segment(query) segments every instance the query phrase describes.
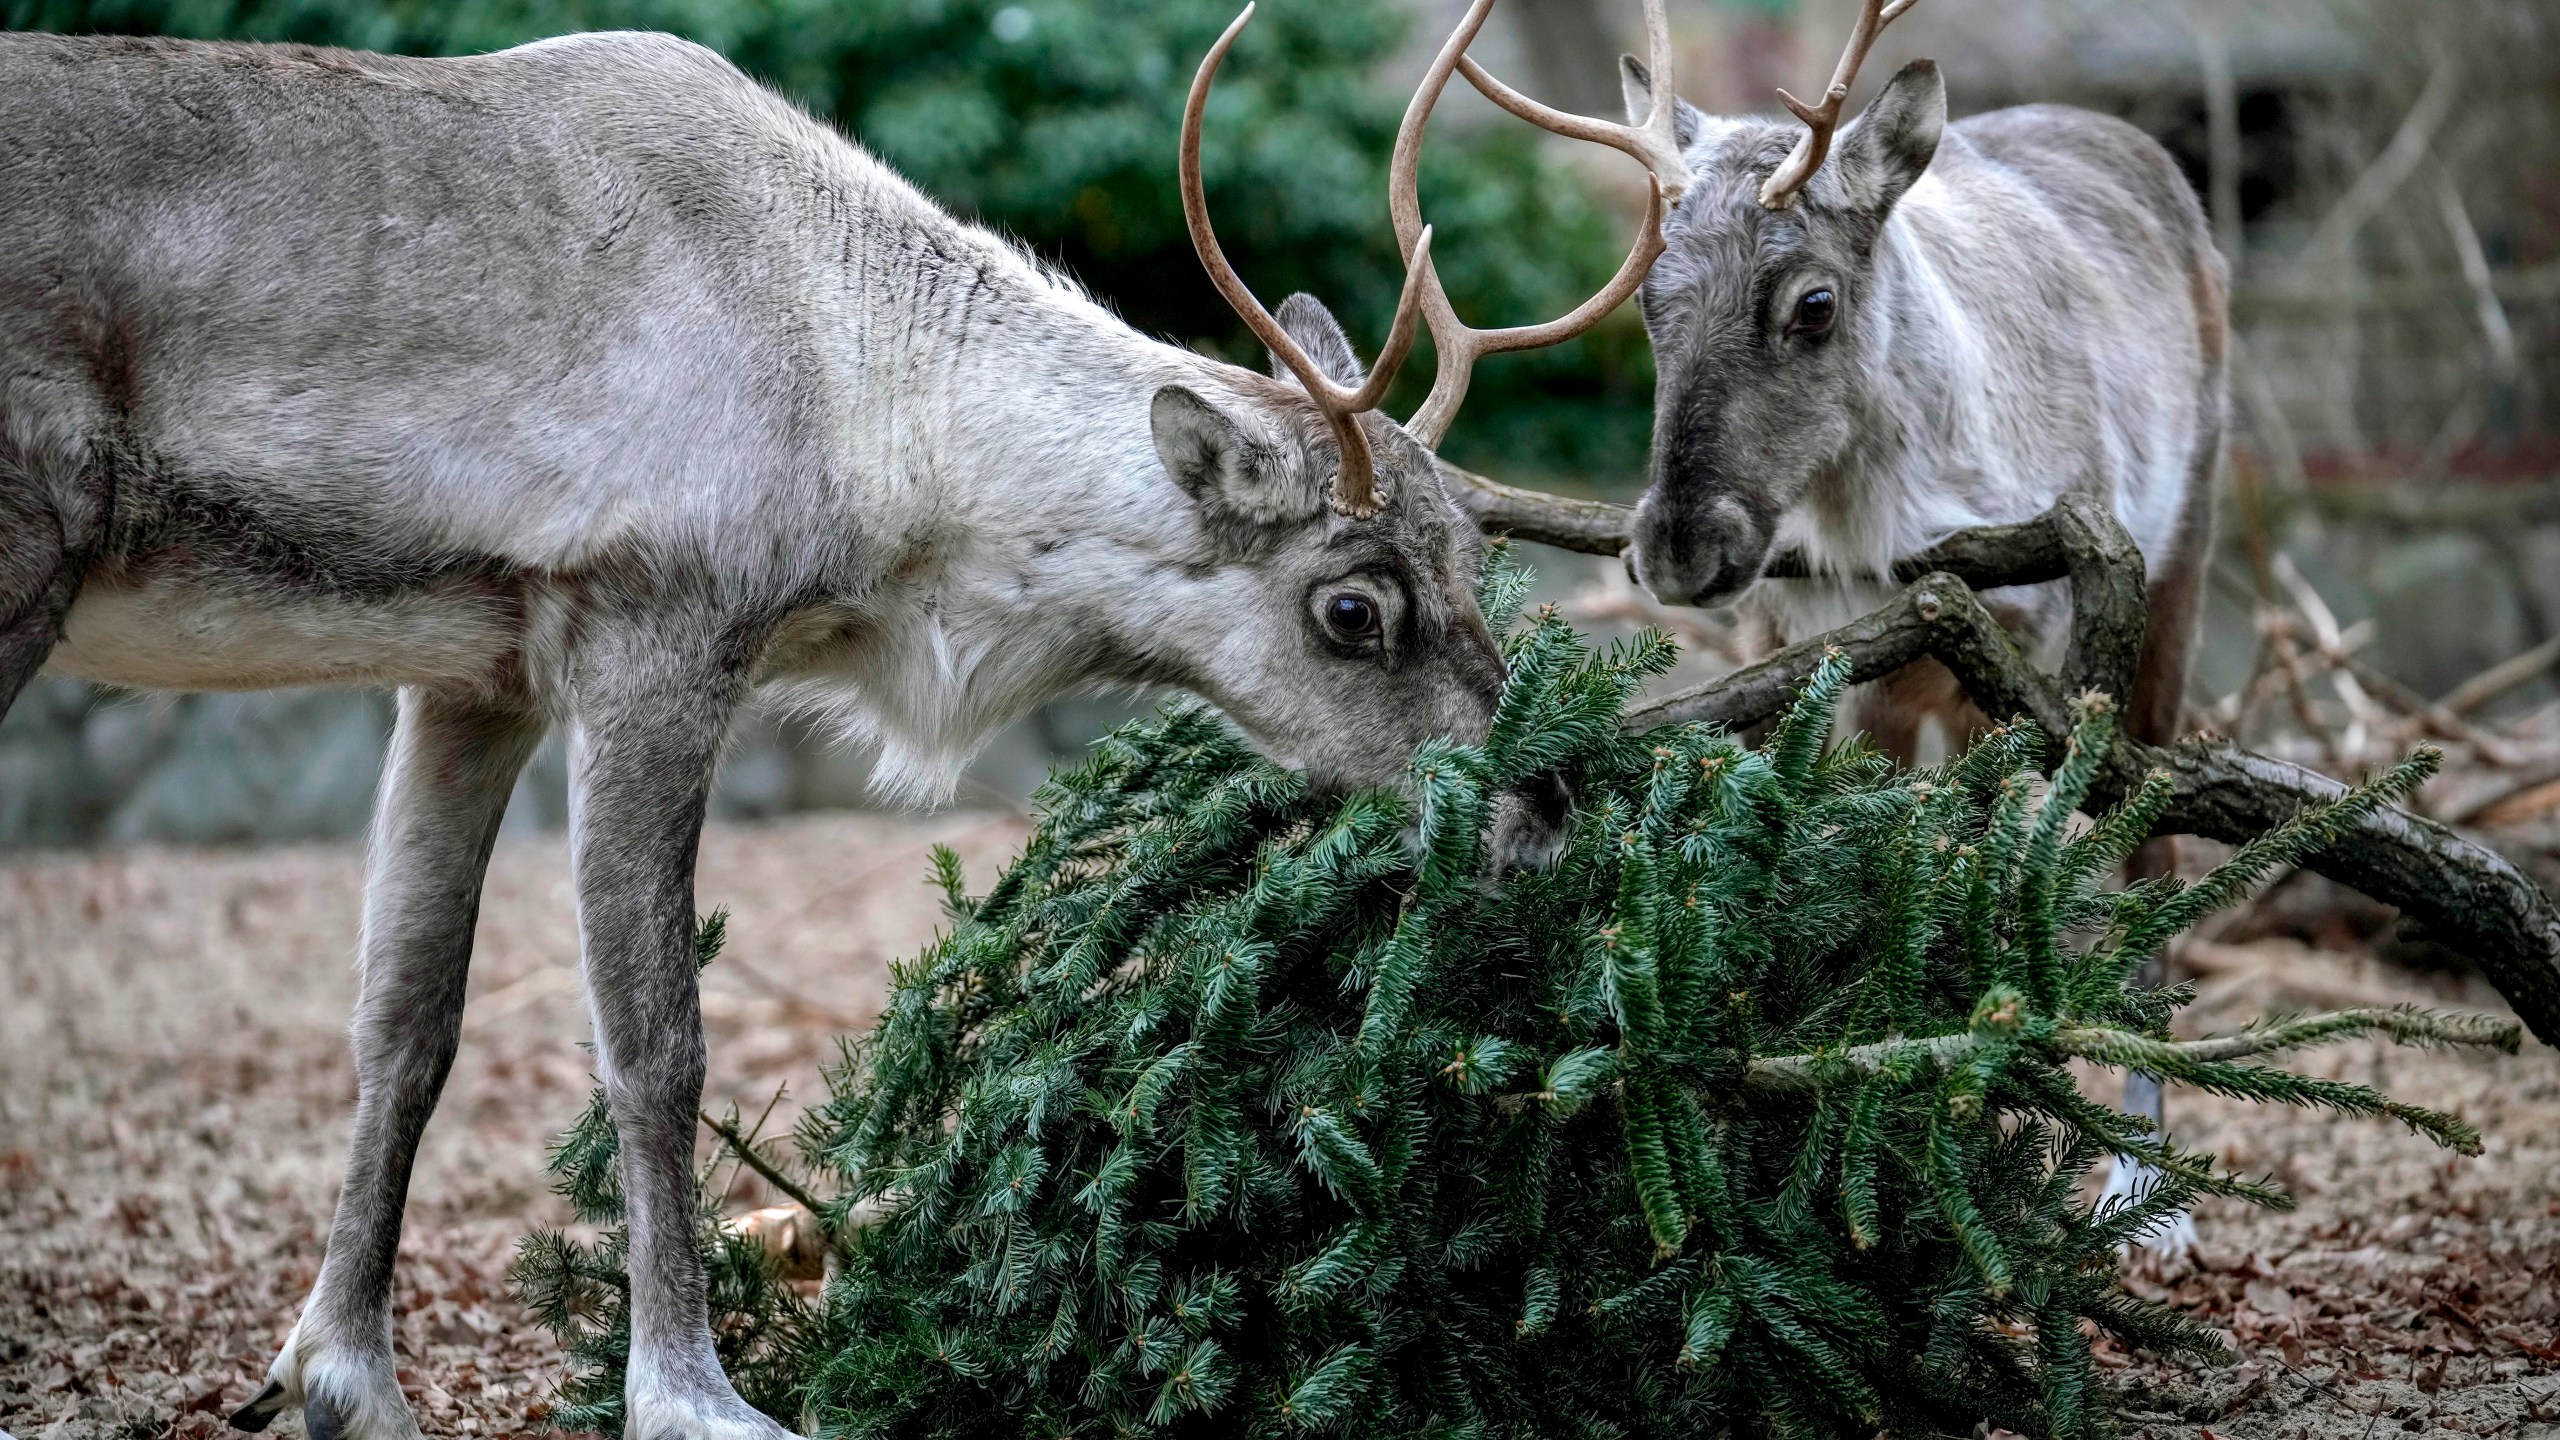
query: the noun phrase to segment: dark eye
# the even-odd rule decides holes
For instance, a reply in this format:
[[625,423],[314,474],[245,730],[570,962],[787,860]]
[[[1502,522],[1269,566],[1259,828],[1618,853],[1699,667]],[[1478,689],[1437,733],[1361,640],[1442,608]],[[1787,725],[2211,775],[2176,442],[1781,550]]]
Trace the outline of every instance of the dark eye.
[[1827,332],[1833,324],[1836,316],[1837,304],[1835,293],[1826,287],[1808,292],[1797,301],[1792,327],[1797,333],[1810,336]]
[[1355,592],[1342,592],[1331,595],[1323,602],[1322,611],[1325,624],[1338,638],[1356,640],[1374,637],[1379,632],[1379,619],[1377,607],[1369,597]]

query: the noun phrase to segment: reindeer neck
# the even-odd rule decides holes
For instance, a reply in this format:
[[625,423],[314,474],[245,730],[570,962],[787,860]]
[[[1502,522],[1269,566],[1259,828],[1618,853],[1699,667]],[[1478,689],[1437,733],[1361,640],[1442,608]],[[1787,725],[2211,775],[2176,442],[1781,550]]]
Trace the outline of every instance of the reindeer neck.
[[1958,209],[1958,199],[1934,172],[1915,185],[1888,219],[1876,246],[1860,336],[1862,377],[1851,413],[1852,438],[1837,469],[1819,479],[1784,534],[1823,571],[1874,575],[1958,530],[2026,519],[2044,509],[2066,477],[2033,477],[2006,460],[2016,448],[2003,442],[2019,402],[1999,351],[2003,329],[1983,314],[1983,299],[1968,293],[1958,276],[1981,267],[1981,257],[1963,253],[1981,239]]
[[1214,396],[1219,366],[1139,335],[1070,285],[1042,273],[1007,243],[934,214],[945,228],[894,238],[868,255],[861,290],[846,290],[843,412],[852,523],[876,537],[846,622],[791,672],[807,681],[800,694],[882,748],[886,789],[914,799],[945,793],[959,763],[993,730],[1080,684],[1155,681],[1120,612],[1150,571],[1186,562],[1201,543],[1191,504],[1165,474],[1153,447],[1149,404],[1162,385],[1183,382]]

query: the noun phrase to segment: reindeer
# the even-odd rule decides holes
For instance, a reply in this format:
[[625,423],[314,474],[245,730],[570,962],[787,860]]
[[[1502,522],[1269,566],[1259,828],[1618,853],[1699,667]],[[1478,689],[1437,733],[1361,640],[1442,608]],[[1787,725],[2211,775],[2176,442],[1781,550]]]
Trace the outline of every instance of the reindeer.
[[[2193,639],[2226,416],[2226,275],[2194,193],[2165,149],[2129,125],[2091,112],[2047,104],[2016,107],[1947,124],[1944,84],[1933,62],[1912,62],[1843,130],[1839,124],[1847,92],[1876,36],[1914,0],[1867,0],[1820,105],[1779,94],[1800,124],[1707,116],[1677,101],[1675,133],[1697,185],[1666,226],[1666,253],[1639,293],[1659,372],[1652,474],[1637,513],[1631,567],[1660,600],[1702,606],[1743,594],[1780,636],[1820,629],[1860,613],[1890,564],[1962,528],[2027,519],[2072,490],[2108,499],[2150,563],[2151,624],[2127,727],[2148,742],[2172,739]],[[1901,677],[1862,711],[1881,740],[1907,754],[1917,740],[1904,697],[1951,686],[1941,675]],[[2000,596],[2024,640],[2042,650],[2058,644],[2067,607],[2058,587]],[[1771,555],[1796,552],[1816,578],[1754,585]],[[1621,76],[1631,111],[1653,108],[1651,77],[1630,57]]]
[[[359,1089],[345,1178],[320,1276],[240,1429],[297,1406],[314,1437],[415,1437],[394,1373],[390,1279],[412,1159],[455,1052],[479,889],[511,783],[548,726],[571,742],[573,873],[597,1060],[620,1139],[632,1289],[628,1435],[780,1436],[723,1377],[707,1326],[691,1160],[705,1057],[690,947],[694,855],[714,763],[733,715],[760,693],[819,706],[880,747],[890,788],[935,797],[983,736],[1050,697],[1090,684],[1183,686],[1220,706],[1263,750],[1325,786],[1392,781],[1420,740],[1484,733],[1505,672],[1472,593],[1481,542],[1441,487],[1426,444],[1376,411],[1436,287],[1426,229],[1414,235],[1396,323],[1373,371],[1310,296],[1264,311],[1219,252],[1202,197],[1199,136],[1209,81],[1251,7],[1204,60],[1185,111],[1180,160],[1186,215],[1203,263],[1275,360],[1270,378],[1144,338],[1014,246],[949,216],[864,152],[702,48],[655,34],[583,34],[474,58],[418,60],[300,47],[0,35],[0,584],[0,714],[40,669],[152,690],[354,683],[398,688],[398,720],[371,829],[352,1040]],[[1612,288],[1537,338],[1563,340],[1631,293],[1659,244],[1660,202]]]
[[[2147,637],[2123,716],[2130,735],[2155,744],[2174,739],[2195,634],[2227,414],[2227,275],[2194,192],[2166,150],[2127,123],[2075,108],[2032,104],[1947,123],[1944,82],[1932,61],[1908,64],[1845,130],[1839,126],[1848,91],[1875,37],[1914,0],[1867,0],[1820,104],[1778,93],[1799,124],[1708,116],[1675,101],[1673,132],[1695,182],[1666,225],[1666,251],[1639,293],[1659,372],[1652,473],[1636,514],[1630,568],[1660,600],[1700,606],[1745,595],[1745,613],[1772,642],[1830,628],[1874,607],[1892,563],[1960,529],[2030,519],[2067,492],[2103,497],[2135,539],[2149,567]],[[1926,661],[1862,695],[1850,721],[1907,762],[1935,722],[1957,744],[1981,721],[1942,666]],[[2026,644],[2053,661],[2067,627],[2068,596],[2051,584],[1986,596]],[[1655,78],[1629,56],[1621,78],[1631,116],[1659,112]],[[1761,580],[1771,555],[1795,551],[1813,579]],[[2127,1103],[2160,1122],[2157,1083],[2133,1076]],[[2165,873],[2172,854],[2157,840],[2136,860],[2136,873]]]

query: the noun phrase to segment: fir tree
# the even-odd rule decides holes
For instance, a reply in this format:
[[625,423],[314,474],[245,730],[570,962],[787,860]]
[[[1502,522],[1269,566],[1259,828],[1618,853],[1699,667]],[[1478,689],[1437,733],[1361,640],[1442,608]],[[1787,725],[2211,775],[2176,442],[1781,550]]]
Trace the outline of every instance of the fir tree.
[[[2201,1194],[2285,1205],[2282,1193],[2148,1138],[2142,1123],[2082,1097],[2064,1067],[2073,1057],[2144,1069],[2223,1094],[2395,1118],[2463,1152],[2478,1140],[2461,1122],[2253,1058],[2351,1034],[2514,1047],[2514,1026],[2410,1011],[2349,1012],[2178,1045],[2166,1024],[2188,992],[2130,988],[2135,967],[2187,925],[2426,776],[2426,754],[2240,852],[2203,883],[2105,888],[2166,795],[2159,784],[2081,830],[2070,823],[2114,722],[2093,696],[2055,775],[2028,770],[2042,737],[2013,726],[1938,769],[1902,773],[1860,745],[1826,746],[1846,665],[1828,664],[1758,749],[1704,727],[1621,735],[1620,711],[1671,652],[1652,635],[1600,652],[1545,612],[1508,641],[1512,678],[1486,744],[1425,746],[1403,794],[1318,795],[1251,752],[1213,713],[1180,705],[1114,735],[1048,785],[1025,853],[974,898],[947,853],[935,858],[953,928],[898,971],[886,1016],[847,1053],[795,1137],[839,1247],[821,1297],[805,1302],[704,1215],[723,1350],[751,1400],[821,1433],[847,1435],[1858,1436],[1996,1424],[2039,1435],[2100,1436],[2112,1428],[2090,1332],[2150,1351],[2218,1358],[2216,1334],[2117,1285],[2119,1248]],[[615,1429],[621,1374],[619,1238],[588,1246],[537,1235],[518,1268],[526,1300],[570,1345],[562,1422]],[[1494,796],[1552,770],[1580,797],[1567,849],[1551,868],[1488,879],[1484,840]],[[594,1114],[556,1152],[560,1186],[592,1224],[613,1220],[610,1141]],[[2138,1203],[2097,1212],[2082,1179],[2108,1154],[2139,1155],[2166,1178]],[[1523,575],[1496,564],[1485,599],[1498,624],[1518,609]]]

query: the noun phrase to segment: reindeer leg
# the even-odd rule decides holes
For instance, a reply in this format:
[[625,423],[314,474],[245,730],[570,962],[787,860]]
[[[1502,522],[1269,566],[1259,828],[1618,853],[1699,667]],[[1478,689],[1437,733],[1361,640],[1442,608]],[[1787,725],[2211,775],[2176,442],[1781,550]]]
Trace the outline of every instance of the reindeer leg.
[[[2144,640],[2125,717],[2125,733],[2146,744],[2166,746],[2176,741],[2201,613],[2203,585],[2211,548],[2211,509],[2222,446],[2219,412],[2209,403],[2220,391],[2218,339],[2211,348],[2217,367],[2207,400],[2212,421],[2191,462],[2188,494],[2171,548],[2147,589]],[[2124,1110],[2149,1121],[2154,1138],[2165,1136],[2165,1089],[2156,1076],[2135,1072],[2127,1075]],[[2191,1216],[2183,1213],[2147,1234],[2140,1243],[2155,1254],[2174,1261],[2189,1257],[2199,1239]],[[2146,841],[2126,866],[2129,880],[2164,878],[2176,872],[2177,837],[2165,834]],[[2156,1181],[2147,1169],[2119,1158],[2111,1171],[2105,1193],[2109,1197],[2135,1197]],[[2135,982],[2153,989],[2169,982],[2166,954],[2146,959]]]
[[400,1440],[420,1434],[397,1383],[393,1350],[392,1273],[414,1154],[457,1049],[469,958],[485,866],[514,781],[540,736],[543,725],[528,708],[478,697],[443,696],[405,689],[372,826],[360,954],[360,991],[350,1033],[360,1087],[345,1176],[321,1272],[297,1324],[271,1366],[267,1388],[231,1418],[236,1429],[261,1430],[286,1407],[301,1407],[312,1440]]
[[694,1148],[705,1061],[693,945],[695,861],[716,754],[742,688],[742,666],[709,653],[724,647],[659,626],[627,625],[600,632],[580,653],[572,707],[572,848],[585,966],[600,1073],[618,1134],[629,1251],[631,1329],[624,1432],[632,1440],[774,1440],[789,1433],[741,1400],[724,1375],[711,1337],[699,1243]]

